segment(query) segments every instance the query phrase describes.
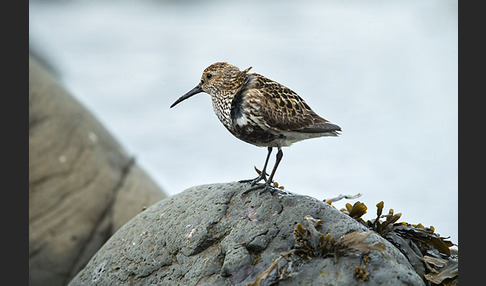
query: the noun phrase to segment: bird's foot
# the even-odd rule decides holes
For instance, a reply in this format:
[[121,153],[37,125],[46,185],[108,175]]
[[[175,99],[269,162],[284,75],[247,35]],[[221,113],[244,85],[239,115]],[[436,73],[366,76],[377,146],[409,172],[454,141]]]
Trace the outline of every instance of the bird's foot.
[[252,185],[253,186],[243,192],[242,195],[243,196],[252,191],[261,189],[260,190],[260,194],[261,194],[267,191],[271,191],[273,194],[274,188],[270,182],[266,182],[264,183],[260,183]]
[[258,182],[262,181],[262,180],[266,182],[267,180],[267,175],[269,175],[265,172],[260,171],[255,165],[254,167],[255,171],[259,174],[258,175],[256,178],[252,179],[244,180],[240,180],[239,183],[251,183],[252,187],[253,186],[257,185]]
[[272,195],[276,190],[283,189],[284,189],[284,187],[279,185],[277,182],[271,182],[267,180],[265,183],[261,183],[253,185],[248,189],[243,192],[242,195],[243,196],[252,191],[260,189],[259,195],[267,191],[269,191]]

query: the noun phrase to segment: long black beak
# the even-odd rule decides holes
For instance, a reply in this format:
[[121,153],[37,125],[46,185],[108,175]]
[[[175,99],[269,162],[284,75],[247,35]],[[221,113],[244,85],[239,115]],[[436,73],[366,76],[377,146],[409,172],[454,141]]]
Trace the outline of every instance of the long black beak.
[[182,96],[173,103],[170,107],[171,108],[178,104],[179,103],[189,98],[198,93],[203,92],[202,87],[201,89],[200,85],[197,85],[197,86]]

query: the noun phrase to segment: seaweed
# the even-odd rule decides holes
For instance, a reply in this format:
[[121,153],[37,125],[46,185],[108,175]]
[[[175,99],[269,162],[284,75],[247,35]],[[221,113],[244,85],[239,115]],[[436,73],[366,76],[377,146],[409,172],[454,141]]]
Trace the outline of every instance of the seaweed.
[[333,204],[331,203],[336,202],[343,199],[343,198],[348,199],[353,199],[357,198],[361,196],[361,193],[357,193],[356,195],[344,195],[340,194],[340,195],[334,198],[328,199],[324,199],[323,201],[329,204]]
[[[303,222],[297,224],[293,231],[294,238],[295,242],[292,250],[282,253],[268,268],[257,275],[254,280],[246,285],[256,286],[272,284],[291,276],[289,264],[297,261],[297,259],[309,260],[317,258],[325,258],[334,257],[334,263],[338,263],[338,258],[343,256],[362,253],[362,260],[365,264],[356,266],[353,270],[354,277],[359,281],[366,281],[369,275],[367,267],[369,261],[368,254],[373,250],[379,251],[383,255],[385,248],[384,242],[372,243],[364,241],[373,231],[361,232],[351,232],[341,236],[336,240],[332,237],[330,233],[324,234],[316,229],[322,224],[322,220],[314,218],[311,216],[305,216]],[[284,257],[287,263],[279,268],[279,264],[282,260]]]
[[364,240],[373,232],[351,232],[339,237],[337,241],[332,237],[330,233],[325,234],[316,230],[316,226],[322,225],[321,219],[316,219],[310,216],[303,217],[307,223],[307,228],[303,227],[299,222],[293,232],[294,233],[295,243],[294,248],[298,254],[305,258],[311,259],[317,257],[323,257],[334,256],[336,264],[339,256],[342,256],[357,252],[369,253],[372,250],[378,250],[383,254],[385,247],[384,243],[381,242],[372,244]]
[[458,261],[450,259],[446,260],[446,259],[437,258],[426,255],[425,254],[424,259],[425,264],[430,270],[430,272],[424,275],[425,279],[435,284],[452,285],[458,285],[458,278],[457,280],[458,272]]
[[364,262],[364,264],[362,265],[356,265],[354,269],[354,273],[353,273],[356,280],[360,282],[364,282],[368,281],[369,277],[369,273],[367,269],[367,268],[369,261],[369,256],[366,254],[364,254],[362,258],[362,259]]
[[[398,221],[398,220],[401,216],[401,213],[399,213],[395,214],[393,209],[390,209],[387,215],[382,215],[382,213],[384,205],[383,200],[376,205],[377,209],[377,216],[375,220],[369,221],[366,222],[366,225],[381,235],[388,233],[392,228],[394,223]],[[386,219],[383,221],[379,219],[384,218]]]
[[[347,255],[361,255],[361,264],[354,267],[353,272],[354,278],[360,282],[367,282],[370,274],[367,268],[369,261],[368,255],[372,250],[379,251],[383,256],[386,246],[384,242],[370,243],[365,240],[371,233],[375,232],[391,243],[404,254],[414,269],[423,279],[426,285],[442,285],[447,286],[458,285],[458,249],[451,249],[455,244],[436,233],[434,226],[426,227],[421,224],[413,224],[398,221],[401,217],[401,213],[397,213],[391,208],[387,214],[383,214],[384,202],[382,201],[377,204],[376,218],[364,221],[363,216],[367,213],[368,207],[363,203],[358,201],[352,205],[348,202],[341,211],[367,227],[370,231],[362,232],[350,232],[336,239],[329,233],[324,233],[317,230],[322,224],[322,220],[307,215],[302,223],[297,223],[293,231],[295,243],[292,250],[283,253],[264,271],[258,274],[255,280],[246,285],[277,285],[279,281],[291,276],[291,264],[297,261],[310,260],[316,258],[334,258],[334,263],[338,263],[338,258]],[[323,201],[330,205],[334,202],[344,198],[358,198],[360,194],[353,196],[345,196],[341,195],[335,198]],[[280,266],[283,258],[287,263]]]
[[[427,227],[421,224],[412,224],[405,222],[398,222],[402,213],[396,213],[391,208],[386,215],[383,214],[384,202],[382,201],[376,204],[377,210],[377,215],[375,219],[365,221],[362,217],[366,212],[367,208],[364,204],[358,201],[353,205],[347,203],[345,209],[340,210],[345,213],[389,241],[403,253],[418,274],[422,276],[426,285],[457,285],[458,281],[458,251],[450,248],[455,245],[446,237],[442,237],[436,233],[433,226]],[[361,277],[364,273],[362,268],[356,268],[355,271]]]
[[[286,276],[280,271],[275,272],[279,276],[272,276],[273,273],[275,269],[278,269],[278,265],[282,258],[284,258],[289,262],[291,261],[290,256],[292,254],[297,250],[294,249],[279,255],[281,256],[274,260],[272,264],[265,270],[258,274],[253,281],[245,285],[246,286],[261,286],[265,280],[265,284],[270,285],[271,285],[278,282],[279,280],[283,280],[284,276],[286,279]],[[272,278],[272,281],[268,281],[268,278]]]
[[350,216],[355,219],[359,221],[363,220],[361,218],[367,211],[367,206],[359,201],[358,201],[353,205],[349,204],[351,203],[346,203],[345,207],[347,207],[345,209],[341,209],[341,211],[342,211]]
[[316,230],[316,227],[322,224],[322,221],[320,219],[316,219],[310,216],[307,216],[303,218],[305,219],[307,228],[303,227],[301,223],[297,223],[296,227],[295,227],[293,232],[295,241],[294,249],[296,250],[297,254],[304,258],[311,259],[315,257],[325,257],[330,255],[334,255],[336,249],[335,245],[335,241],[330,233],[324,234]]
[[369,231],[367,232],[351,232],[345,235],[341,236],[338,240],[336,244],[337,248],[335,249],[339,252],[345,250],[346,252],[353,251],[359,251],[367,255],[371,250],[375,250],[379,251],[383,256],[386,245],[382,242],[377,242],[372,244],[364,240],[373,232]]

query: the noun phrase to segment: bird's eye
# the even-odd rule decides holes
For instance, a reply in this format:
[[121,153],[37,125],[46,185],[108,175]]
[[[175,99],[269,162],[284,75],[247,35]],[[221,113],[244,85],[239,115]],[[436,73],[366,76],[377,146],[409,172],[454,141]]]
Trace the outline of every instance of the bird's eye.
[[213,75],[209,73],[206,75],[207,79],[210,79],[212,76]]

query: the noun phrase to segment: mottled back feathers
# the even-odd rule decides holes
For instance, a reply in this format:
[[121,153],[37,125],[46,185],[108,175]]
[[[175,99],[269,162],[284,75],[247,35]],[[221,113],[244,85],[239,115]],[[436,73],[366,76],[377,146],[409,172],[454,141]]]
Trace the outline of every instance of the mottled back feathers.
[[280,83],[271,80],[260,74],[253,73],[248,75],[248,80],[242,87],[233,100],[232,105],[232,109],[243,109],[241,105],[256,117],[260,116],[267,126],[275,131],[302,132],[320,133],[327,132],[334,133],[341,130],[337,125],[332,124],[327,120],[316,114],[298,94]]

